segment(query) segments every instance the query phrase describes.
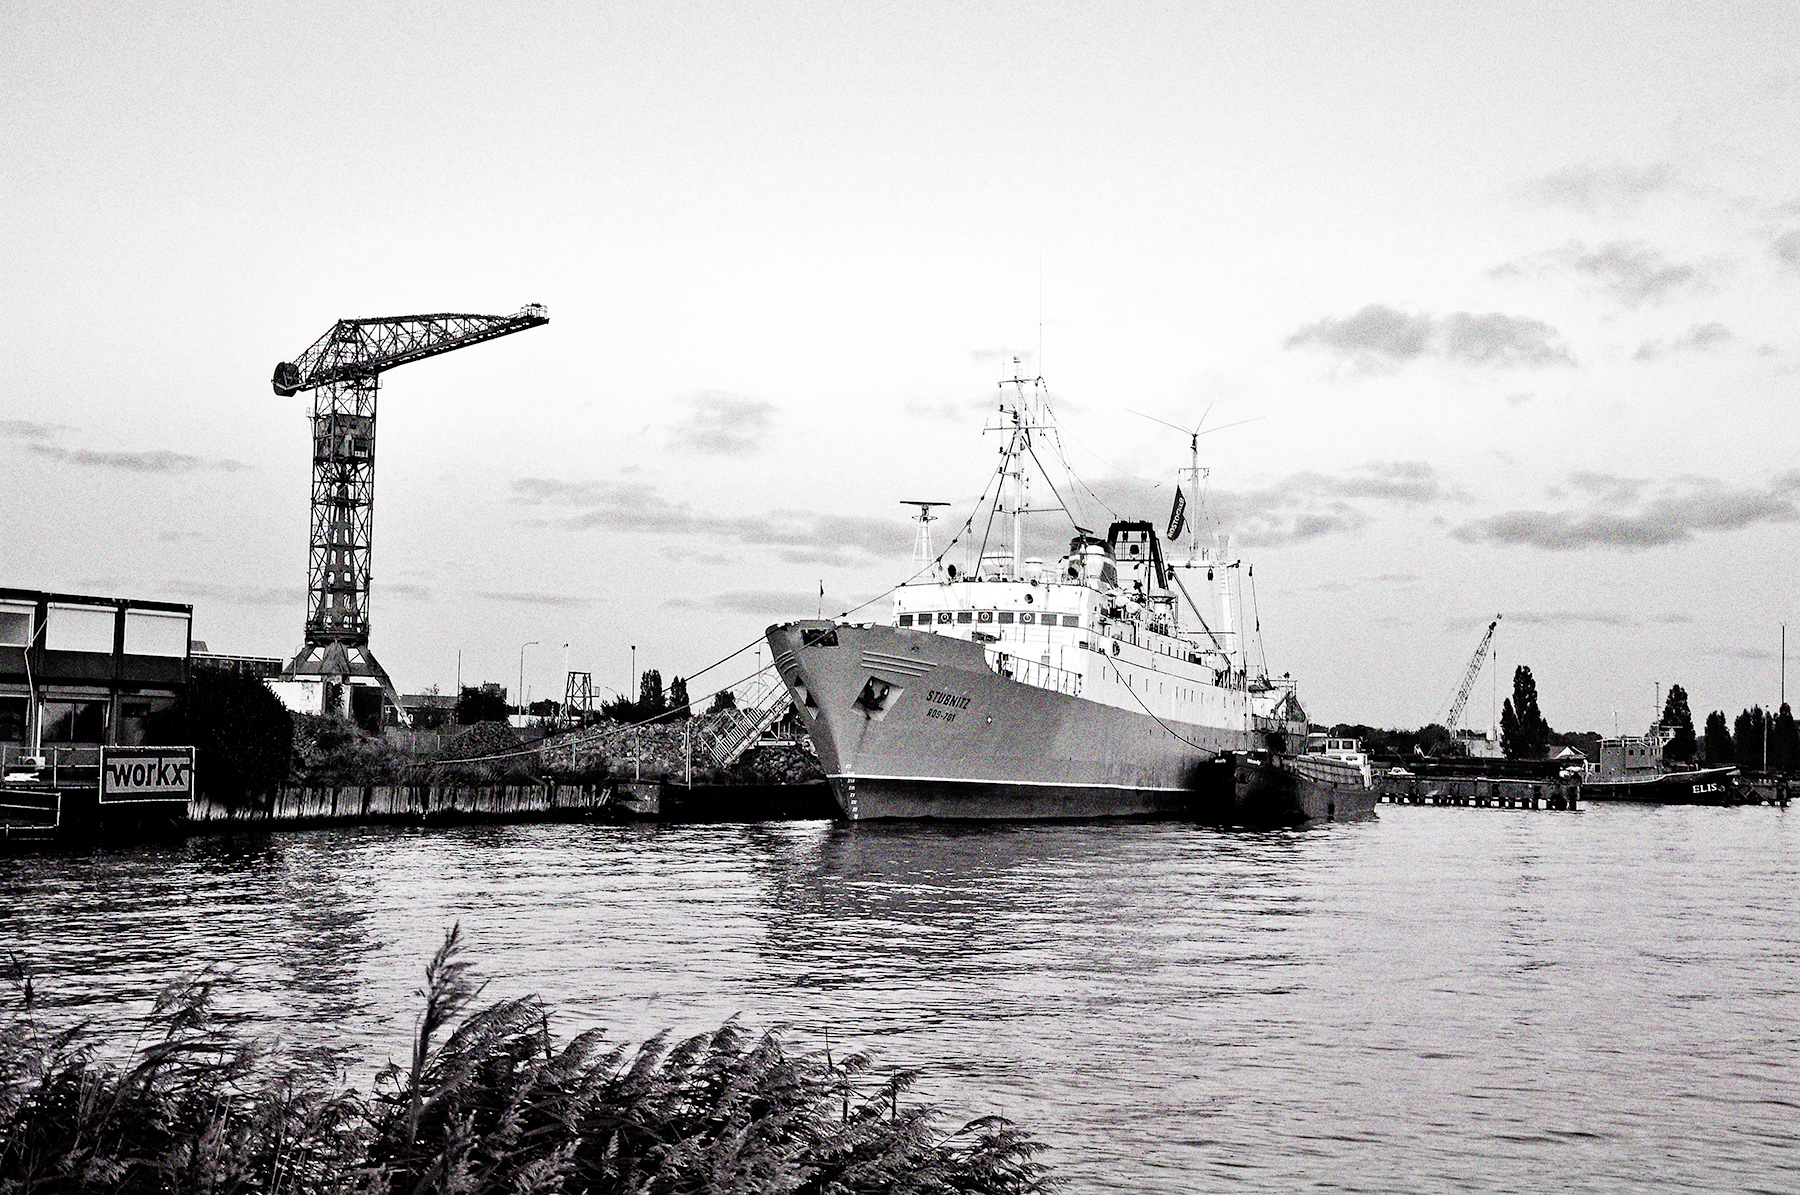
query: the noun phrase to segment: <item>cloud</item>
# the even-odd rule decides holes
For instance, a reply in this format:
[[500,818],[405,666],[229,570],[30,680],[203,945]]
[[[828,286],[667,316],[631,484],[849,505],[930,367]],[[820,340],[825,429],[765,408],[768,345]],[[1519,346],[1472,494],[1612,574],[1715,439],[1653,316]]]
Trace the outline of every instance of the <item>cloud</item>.
[[1642,241],[1614,241],[1592,249],[1577,241],[1555,250],[1507,262],[1490,269],[1490,276],[1500,278],[1567,270],[1594,279],[1603,291],[1628,306],[1659,303],[1682,291],[1699,293],[1710,289],[1715,276],[1725,268],[1720,262],[1697,264],[1669,262],[1659,250]]
[[1762,663],[1774,660],[1777,653],[1764,648],[1744,647],[1729,648],[1718,646],[1707,646],[1699,649],[1701,654],[1718,656],[1750,662]]
[[1598,163],[1588,162],[1555,172],[1526,184],[1527,193],[1544,202],[1590,212],[1605,208],[1621,211],[1633,210],[1647,197],[1670,189],[1674,183],[1674,170],[1661,162],[1637,168],[1617,163]]
[[[1029,369],[1036,356],[1033,352],[999,347],[970,349],[969,356],[971,363],[983,366],[997,364],[1005,364],[1011,372],[1017,373]],[[1018,371],[1011,369],[1015,360],[1019,363]]]
[[[1189,508],[1204,536],[1213,524],[1234,533],[1245,546],[1267,546],[1304,542],[1360,531],[1375,520],[1369,509],[1387,506],[1418,508],[1441,502],[1465,500],[1465,495],[1442,480],[1430,466],[1422,462],[1371,462],[1334,475],[1310,470],[1289,475],[1260,488],[1238,491],[1208,490],[1201,509]],[[1129,478],[1113,477],[1094,484],[1093,492],[1107,507],[1125,517],[1160,519],[1166,514],[1172,499],[1170,490]]]
[[1709,351],[1732,340],[1733,335],[1728,328],[1717,322],[1692,325],[1686,332],[1670,341],[1652,341],[1644,343],[1634,354],[1634,360],[1653,360],[1672,352],[1697,351],[1702,352]]
[[1670,263],[1656,250],[1641,242],[1613,242],[1592,251],[1574,250],[1567,260],[1572,269],[1599,279],[1603,288],[1628,305],[1635,306],[1645,302],[1660,302],[1676,290],[1702,289],[1708,284],[1705,272],[1695,265]]
[[1771,242],[1771,251],[1785,266],[1800,270],[1800,229],[1792,229],[1784,232],[1774,237]]
[[1517,625],[1545,626],[1594,625],[1633,627],[1640,625],[1640,619],[1617,612],[1584,611],[1506,611],[1503,621]]
[[909,401],[903,407],[908,415],[959,421],[966,421],[984,416],[995,409],[995,400],[990,396],[979,396],[952,402],[928,403],[920,401]]
[[495,602],[561,608],[585,607],[594,604],[597,598],[536,592],[478,591],[476,597]]
[[[1606,505],[1622,505],[1636,501],[1652,481],[1646,478],[1628,478],[1586,471],[1577,471],[1568,477],[1565,484],[1569,487],[1591,495]],[[1553,487],[1552,494],[1561,497],[1561,491]]]
[[232,586],[193,582],[167,582],[162,587],[163,591],[173,596],[208,600],[233,605],[260,607],[288,607],[298,612],[304,610],[307,599],[306,588],[294,586],[269,587],[244,585]]
[[[1795,521],[1800,515],[1781,480],[1768,490],[1732,489],[1709,479],[1686,478],[1663,486],[1663,492],[1631,510],[1542,511],[1516,510],[1469,523],[1451,533],[1462,542],[1530,547],[1553,552],[1594,548],[1633,550],[1686,542],[1698,533],[1735,531],[1762,523]],[[1600,491],[1601,505],[1612,507],[1639,502],[1635,490]]]
[[57,432],[69,429],[61,425],[40,423],[32,421],[7,419],[0,421],[0,436],[18,439],[48,439],[54,436]]
[[542,524],[573,530],[603,529],[626,533],[698,535],[784,550],[803,562],[823,561],[846,562],[861,557],[889,558],[905,554],[912,545],[912,532],[903,521],[859,516],[827,515],[788,510],[759,515],[725,517],[695,511],[689,504],[671,502],[647,483],[572,482],[526,477],[512,483],[515,503],[573,508],[579,513],[543,520]]
[[701,600],[677,598],[664,602],[666,606],[681,608],[709,609],[764,616],[791,617],[813,614],[818,609],[818,595],[816,591],[799,593],[762,590],[741,590],[716,594]]
[[1288,348],[1317,346],[1355,361],[1361,369],[1377,371],[1396,367],[1426,356],[1481,366],[1540,366],[1575,363],[1568,350],[1555,342],[1556,330],[1540,320],[1497,313],[1454,313],[1441,317],[1403,312],[1380,304],[1372,304],[1342,319],[1328,317],[1298,330],[1285,341]]
[[721,455],[743,455],[758,450],[771,427],[775,407],[768,402],[715,392],[706,392],[685,401],[691,410],[685,421],[677,425],[670,435],[669,446],[675,450]]
[[1244,500],[1266,507],[1279,507],[1317,501],[1368,499],[1417,506],[1461,495],[1446,488],[1429,465],[1415,461],[1399,462],[1374,462],[1354,468],[1338,477],[1307,470],[1288,476],[1266,490],[1244,494]]
[[251,467],[235,460],[205,458],[163,450],[143,452],[114,452],[74,449],[33,442],[25,445],[26,451],[58,462],[85,467],[109,468],[142,473],[167,474],[206,470],[241,471]]

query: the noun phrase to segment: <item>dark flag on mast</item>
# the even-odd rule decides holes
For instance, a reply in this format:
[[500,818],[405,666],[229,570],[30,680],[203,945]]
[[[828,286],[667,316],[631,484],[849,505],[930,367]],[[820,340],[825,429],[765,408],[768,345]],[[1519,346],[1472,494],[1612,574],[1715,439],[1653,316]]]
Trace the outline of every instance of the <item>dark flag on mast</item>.
[[1176,489],[1166,538],[1171,542],[1179,539],[1185,526],[1185,520],[1186,500],[1183,492],[1178,485]]

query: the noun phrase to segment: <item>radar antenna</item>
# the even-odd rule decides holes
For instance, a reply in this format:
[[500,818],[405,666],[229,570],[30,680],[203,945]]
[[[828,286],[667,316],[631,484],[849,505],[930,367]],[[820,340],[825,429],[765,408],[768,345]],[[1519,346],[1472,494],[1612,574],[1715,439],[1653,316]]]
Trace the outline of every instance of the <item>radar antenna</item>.
[[915,541],[913,560],[916,566],[928,566],[933,561],[929,523],[939,519],[929,513],[932,508],[948,506],[949,502],[914,500],[902,500],[902,504],[915,506],[919,509],[915,520],[919,523],[919,531]]

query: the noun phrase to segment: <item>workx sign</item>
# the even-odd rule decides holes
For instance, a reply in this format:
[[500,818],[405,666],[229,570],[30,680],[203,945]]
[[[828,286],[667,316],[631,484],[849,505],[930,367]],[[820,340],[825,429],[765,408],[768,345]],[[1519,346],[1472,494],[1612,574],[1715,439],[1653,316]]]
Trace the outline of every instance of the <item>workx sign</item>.
[[103,804],[187,800],[193,795],[194,751],[192,747],[104,747],[101,752],[99,801]]

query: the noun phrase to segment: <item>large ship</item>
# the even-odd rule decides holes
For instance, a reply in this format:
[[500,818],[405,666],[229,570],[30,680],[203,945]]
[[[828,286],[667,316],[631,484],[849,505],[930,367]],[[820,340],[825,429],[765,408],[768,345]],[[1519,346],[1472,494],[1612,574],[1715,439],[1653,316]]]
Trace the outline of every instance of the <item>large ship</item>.
[[[1039,455],[1061,454],[1042,380],[1015,377],[1003,384],[995,430],[1006,437],[990,503],[985,495],[963,530],[999,525],[1010,532],[1010,548],[979,544],[962,570],[930,552],[931,503],[919,503],[918,572],[895,590],[891,618],[883,624],[814,619],[768,627],[774,663],[800,711],[845,819],[1022,819],[1178,815],[1219,822],[1293,823],[1369,813],[1376,797],[1304,752],[1308,722],[1292,683],[1249,668],[1233,586],[1241,567],[1223,534],[1203,548],[1190,523],[1187,561],[1171,563],[1151,522],[1116,518],[1101,536],[1071,520],[1067,550],[1052,559],[1026,553],[1033,472],[1055,494]],[[1216,603],[1210,624],[1180,575],[1206,576]],[[1186,520],[1185,497],[1178,486],[1169,537],[1178,538]],[[1191,480],[1199,481],[1196,435]],[[1193,621],[1183,626],[1183,599]]]

